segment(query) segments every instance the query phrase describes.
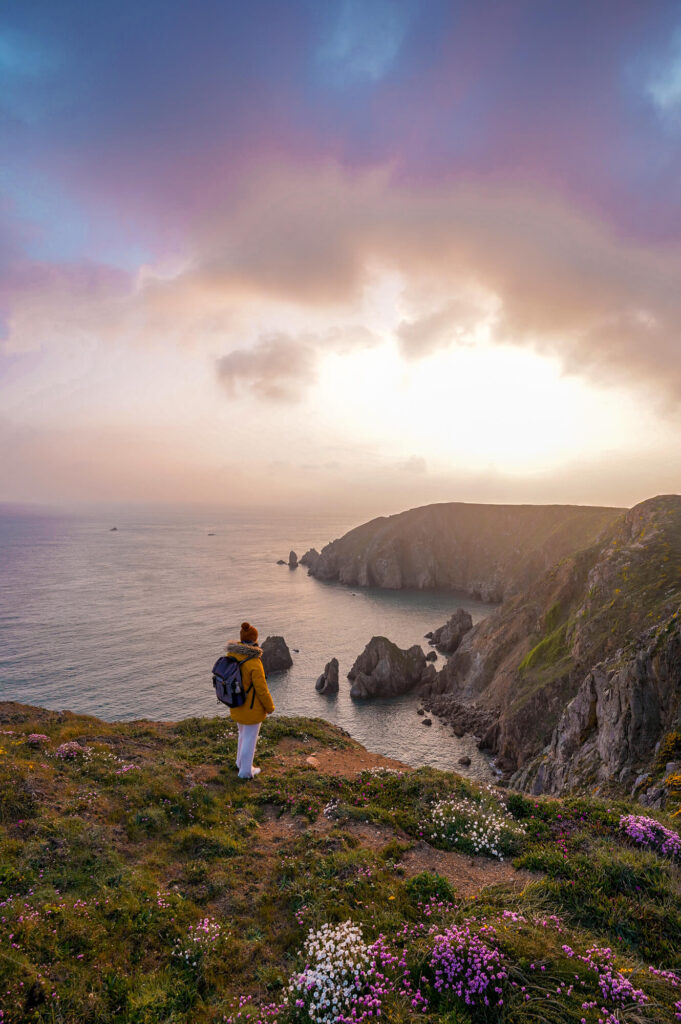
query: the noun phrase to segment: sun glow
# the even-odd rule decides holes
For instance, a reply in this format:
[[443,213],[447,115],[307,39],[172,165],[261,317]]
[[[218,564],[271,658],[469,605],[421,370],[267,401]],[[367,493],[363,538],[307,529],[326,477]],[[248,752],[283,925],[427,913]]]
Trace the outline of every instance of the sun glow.
[[[619,391],[595,387],[576,377],[563,374],[557,361],[520,348],[483,343],[439,352],[426,359],[405,363],[394,346],[387,344],[376,349],[326,358],[321,371],[318,392],[323,398],[316,414],[329,422],[341,420],[348,435],[358,442],[370,438],[382,455],[402,456],[415,454],[425,457],[430,465],[498,469],[508,473],[526,473],[554,467],[558,460],[573,459],[593,450],[596,437],[599,449],[618,448],[627,422],[631,420],[632,399]],[[646,417],[637,409],[636,416]]]

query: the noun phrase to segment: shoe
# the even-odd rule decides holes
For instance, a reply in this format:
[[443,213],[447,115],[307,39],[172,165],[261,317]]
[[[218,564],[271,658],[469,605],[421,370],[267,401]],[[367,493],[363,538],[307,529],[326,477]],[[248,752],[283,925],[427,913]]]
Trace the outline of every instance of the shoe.
[[252,774],[249,776],[243,776],[239,774],[238,778],[245,780],[251,780],[261,773],[261,769],[257,767],[252,767]]
[[253,778],[260,774],[261,770],[261,768],[257,767],[253,767],[252,770],[252,775],[251,777]]

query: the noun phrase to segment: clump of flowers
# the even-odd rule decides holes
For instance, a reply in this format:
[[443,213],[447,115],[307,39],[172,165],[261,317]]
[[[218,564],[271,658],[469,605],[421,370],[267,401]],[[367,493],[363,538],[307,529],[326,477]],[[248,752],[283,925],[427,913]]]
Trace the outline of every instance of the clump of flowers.
[[448,797],[438,801],[432,806],[429,821],[423,823],[423,830],[430,839],[438,844],[456,848],[477,854],[484,853],[502,860],[505,855],[515,852],[519,848],[525,833],[524,827],[502,810],[472,800],[466,797]]
[[489,945],[467,925],[463,926],[452,925],[441,933],[434,936],[434,944],[428,965],[434,973],[434,988],[439,993],[451,992],[463,1000],[468,1005],[503,1006],[503,983],[508,977],[501,951],[494,945]]
[[609,947],[603,948],[595,946],[588,949],[581,959],[597,974],[598,982],[603,998],[617,1004],[623,1004],[631,1002],[641,1005],[648,1001],[648,997],[641,989],[637,989],[628,978],[616,969],[614,962],[614,953]]
[[382,778],[391,776],[401,778],[405,773],[401,770],[385,766],[379,766],[362,770],[359,774],[362,779]]
[[[562,950],[568,958],[575,957],[584,963],[595,973],[600,990],[603,1003],[611,1002],[616,1007],[624,1007],[630,1004],[643,1005],[650,999],[643,990],[635,987],[631,980],[616,968],[614,951],[610,948],[594,946],[590,948],[582,955],[577,954],[569,945],[563,945]],[[604,1017],[600,1018],[603,1024],[617,1024],[620,1020],[619,1010],[611,1011],[605,1006],[600,1006]],[[598,1007],[598,1003],[594,999],[582,1003],[582,1010],[590,1010]]]
[[38,733],[30,733],[26,738],[27,743],[33,746],[39,746],[44,743],[49,741],[49,737],[47,735]]
[[88,758],[91,752],[89,747],[85,746],[81,746],[77,741],[67,741],[59,746],[55,751],[55,756],[62,760],[73,760],[80,757]]
[[620,827],[631,840],[640,845],[666,856],[681,858],[681,836],[654,819],[641,815],[628,814],[621,817],[619,823]]
[[[197,967],[203,954],[212,948],[222,934],[221,924],[211,917],[205,917],[195,925],[190,925],[187,934],[184,939],[176,939],[172,954],[189,967]],[[159,894],[163,896],[167,894]]]
[[302,973],[293,976],[287,991],[290,998],[296,1008],[306,1011],[310,1020],[319,1024],[332,1024],[351,1011],[353,1005],[362,994],[365,984],[365,973],[370,957],[369,947],[363,941],[361,929],[348,920],[338,925],[324,924],[318,931],[310,930],[303,949],[306,964]]

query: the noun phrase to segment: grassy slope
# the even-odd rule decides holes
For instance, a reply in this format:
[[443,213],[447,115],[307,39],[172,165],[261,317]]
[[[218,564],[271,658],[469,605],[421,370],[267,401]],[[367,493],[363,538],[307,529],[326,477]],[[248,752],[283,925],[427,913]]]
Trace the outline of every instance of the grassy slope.
[[[681,990],[649,973],[648,966],[681,971],[680,866],[625,842],[617,823],[627,805],[583,800],[530,800],[518,794],[499,794],[527,830],[513,863],[536,874],[504,868],[489,858],[436,853],[442,876],[413,872],[435,861],[420,834],[432,801],[452,793],[495,806],[499,797],[481,791],[455,774],[426,769],[379,777],[356,771],[370,761],[347,735],[317,720],[275,719],[265,725],[257,754],[263,774],[252,783],[239,782],[234,771],[235,735],[225,718],[159,723],[110,724],[89,718],[0,704],[0,991],[4,1022],[211,1022],[229,1019],[240,994],[252,996],[244,1015],[258,1019],[257,1005],[280,998],[285,981],[300,964],[298,955],[308,928],[353,918],[371,941],[382,931],[390,940],[405,926],[417,930],[409,945],[406,963],[431,997],[427,1013],[415,1013],[405,996],[388,996],[382,1018],[398,1022],[416,1018],[459,1024],[470,1021],[598,1021],[603,1003],[593,973],[565,953],[564,945],[581,952],[594,945],[613,947],[618,968],[651,996],[645,1007],[627,1007],[626,1020],[672,1022]],[[502,1009],[467,1007],[454,997],[435,998],[427,969],[428,927],[473,919],[472,928],[491,925],[510,970]],[[189,928],[208,916],[220,924],[221,934],[204,953],[193,947],[189,962],[173,951],[188,947]],[[87,755],[63,762],[53,754],[60,743],[74,739],[90,748]],[[34,731],[50,737],[36,748],[25,740]],[[424,912],[423,902],[436,893],[445,901]],[[581,1004],[594,998],[598,1006],[584,1011]],[[334,800],[332,820],[322,812]],[[581,981],[568,993],[578,968]],[[314,750],[317,766],[305,761]]]

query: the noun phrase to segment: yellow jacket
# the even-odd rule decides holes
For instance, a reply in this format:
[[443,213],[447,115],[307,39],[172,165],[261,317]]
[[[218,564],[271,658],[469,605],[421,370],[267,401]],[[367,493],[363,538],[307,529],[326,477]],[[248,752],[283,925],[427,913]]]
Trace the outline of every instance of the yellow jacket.
[[275,706],[268,688],[265,674],[261,658],[263,650],[254,644],[236,643],[230,643],[227,647],[227,654],[236,657],[241,663],[246,662],[241,669],[242,680],[246,696],[246,701],[241,707],[229,709],[232,719],[241,724],[256,724],[264,721],[267,715],[274,712]]

